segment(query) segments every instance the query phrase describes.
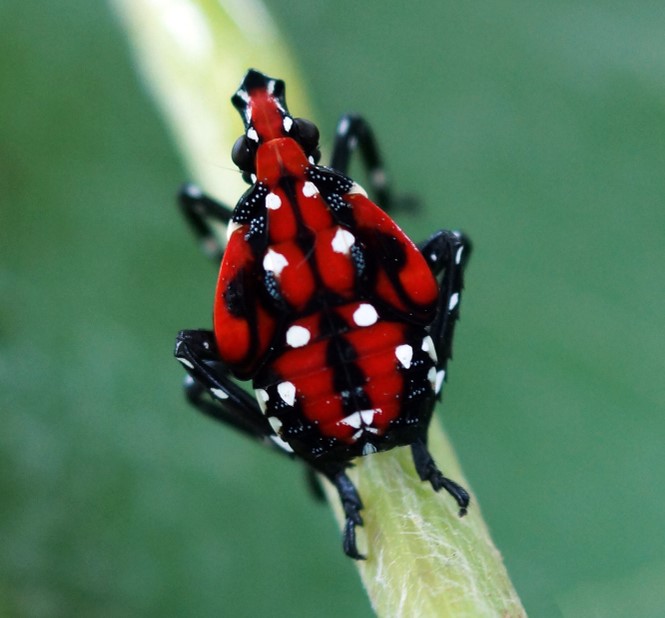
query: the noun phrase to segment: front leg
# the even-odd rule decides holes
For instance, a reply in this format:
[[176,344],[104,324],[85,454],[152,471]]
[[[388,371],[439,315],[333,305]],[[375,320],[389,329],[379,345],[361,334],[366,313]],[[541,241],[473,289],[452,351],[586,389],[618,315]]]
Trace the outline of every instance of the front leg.
[[367,121],[359,115],[347,114],[340,119],[337,127],[331,160],[331,167],[347,176],[352,154],[356,152],[358,148],[368,176],[369,187],[377,204],[385,211],[389,211],[392,205],[392,194],[388,185],[385,169],[381,158],[373,130]]
[[232,216],[233,209],[222,203],[215,200],[204,194],[198,186],[189,183],[182,186],[178,195],[178,202],[184,216],[206,255],[216,262],[220,262],[224,251],[226,230]]

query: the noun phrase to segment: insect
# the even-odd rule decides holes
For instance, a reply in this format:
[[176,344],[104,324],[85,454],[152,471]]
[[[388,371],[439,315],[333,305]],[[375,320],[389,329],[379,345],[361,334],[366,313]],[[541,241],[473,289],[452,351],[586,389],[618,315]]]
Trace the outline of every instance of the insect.
[[[213,330],[182,330],[176,338],[175,355],[189,373],[184,388],[190,403],[206,414],[299,459],[331,481],[339,493],[345,516],[343,550],[351,558],[362,559],[356,544],[356,527],[362,525],[362,500],[346,472],[354,458],[409,445],[417,474],[437,491],[443,488],[455,499],[463,516],[469,503],[468,493],[438,469],[427,447],[427,431],[436,401],[440,398],[460,304],[464,268],[472,247],[462,233],[442,230],[416,246],[387,214],[394,205],[371,127],[361,116],[345,114],[338,123],[330,168],[319,165],[319,129],[308,120],[291,116],[286,106],[284,82],[250,69],[231,101],[243,118],[245,131],[232,148],[232,158],[250,186],[232,210],[189,184],[182,189],[179,202],[196,236],[221,264],[214,301]],[[346,174],[353,152],[361,154],[375,202]],[[214,227],[227,225],[226,247],[216,241]],[[252,380],[255,399],[237,383]]]

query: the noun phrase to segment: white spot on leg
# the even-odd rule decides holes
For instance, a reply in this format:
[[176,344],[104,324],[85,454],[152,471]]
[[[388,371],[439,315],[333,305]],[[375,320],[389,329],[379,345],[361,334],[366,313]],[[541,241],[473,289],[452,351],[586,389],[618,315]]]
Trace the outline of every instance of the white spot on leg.
[[269,395],[266,390],[262,389],[255,389],[255,393],[258,404],[261,410],[261,412],[265,414],[267,407],[266,405],[269,400]]
[[221,389],[215,388],[213,388],[209,390],[213,395],[219,399],[228,399],[229,397],[228,393],[225,391]]
[[294,383],[286,381],[279,384],[277,388],[278,393],[283,402],[290,406],[293,406],[295,402],[296,389]]
[[349,120],[347,117],[343,117],[338,126],[337,131],[338,135],[344,135],[348,132],[350,124]]
[[451,295],[449,302],[448,309],[451,311],[456,307],[459,301],[459,293],[455,293]]
[[427,352],[431,359],[436,363],[438,359],[437,356],[435,347],[432,339],[430,336],[426,336],[423,340],[421,349],[426,352]]
[[264,257],[263,262],[263,266],[264,270],[274,272],[276,276],[279,276],[284,268],[288,265],[288,260],[281,254],[269,248]]
[[375,308],[371,304],[363,303],[353,312],[353,320],[356,325],[363,327],[373,325],[378,319],[378,315]]
[[370,178],[373,185],[377,188],[383,188],[387,185],[387,180],[385,172],[382,168],[376,168],[370,173]]
[[455,260],[455,264],[458,265],[460,264],[464,247],[462,246],[460,246],[457,251],[456,253]]
[[411,345],[406,344],[402,344],[395,348],[395,355],[397,359],[403,367],[407,369],[410,368],[413,355],[413,349]]
[[293,122],[292,118],[288,116],[285,116],[283,120],[283,126],[286,133],[290,132]]
[[201,189],[196,185],[192,184],[188,184],[184,189],[184,193],[189,197],[193,199],[199,199],[203,197],[203,193]]
[[437,372],[436,377],[434,389],[435,393],[438,394],[441,390],[444,381],[445,375],[445,370],[441,370]]
[[270,416],[272,417],[268,417],[268,421],[275,434],[279,434],[283,425],[280,419],[274,416]]
[[305,327],[298,325],[293,325],[286,331],[286,341],[288,345],[294,348],[298,348],[306,345],[309,341],[311,337],[310,331]]
[[271,192],[266,195],[265,202],[266,208],[270,210],[275,210],[279,209],[282,203],[280,197],[276,194]]
[[293,450],[291,446],[280,437],[277,435],[273,436],[271,436],[271,438],[275,444],[281,448],[285,451],[293,454]]
[[437,372],[435,367],[431,367],[428,372],[427,377],[430,383],[433,390],[437,390],[435,388],[436,384]]
[[177,360],[183,365],[188,368],[192,369],[195,367],[194,366],[190,361],[186,359],[181,357],[177,357]]
[[250,127],[247,131],[246,134],[247,138],[253,141],[258,143],[259,142],[259,138],[258,134],[254,128]]
[[355,242],[355,236],[350,232],[340,227],[339,226],[332,240],[332,248],[334,252],[348,255],[352,246]]
[[306,197],[312,197],[318,194],[319,192],[318,188],[310,181],[306,181],[303,186],[302,190],[302,194]]

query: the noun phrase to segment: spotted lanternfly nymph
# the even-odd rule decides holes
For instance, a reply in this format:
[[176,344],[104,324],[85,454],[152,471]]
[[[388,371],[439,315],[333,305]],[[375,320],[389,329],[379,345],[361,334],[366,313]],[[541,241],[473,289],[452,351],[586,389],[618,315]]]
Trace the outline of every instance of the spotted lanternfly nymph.
[[[344,552],[352,558],[362,558],[356,546],[355,527],[362,524],[362,502],[346,471],[354,458],[407,445],[411,447],[416,473],[436,490],[447,489],[464,513],[470,498],[465,490],[440,472],[427,449],[427,430],[446,375],[470,242],[460,232],[440,230],[416,246],[390,218],[391,198],[372,131],[364,118],[346,114],[338,124],[330,167],[319,166],[318,129],[309,121],[288,114],[282,81],[250,69],[232,100],[244,120],[245,132],[233,146],[232,157],[250,186],[233,210],[207,196],[190,184],[182,189],[179,201],[186,217],[201,242],[221,263],[214,303],[214,330],[183,330],[177,337],[175,355],[189,373],[185,386],[188,399],[197,409],[305,462],[313,470],[327,477],[339,492],[346,519],[343,537]],[[346,174],[352,153],[358,149],[366,168],[374,201]],[[219,245],[212,227],[220,223],[227,226],[227,246]],[[251,380],[256,394],[255,401],[235,380]]]

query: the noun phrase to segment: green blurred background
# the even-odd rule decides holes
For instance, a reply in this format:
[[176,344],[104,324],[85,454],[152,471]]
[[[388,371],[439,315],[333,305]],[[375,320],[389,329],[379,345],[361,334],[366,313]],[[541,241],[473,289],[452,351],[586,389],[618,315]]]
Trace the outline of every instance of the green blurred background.
[[[484,3],[323,0],[302,3],[270,0],[268,5],[297,56],[327,141],[341,111],[362,111],[375,125],[397,187],[420,195],[426,207],[418,216],[404,214],[399,221],[416,239],[439,227],[463,227],[475,242],[445,408],[445,422],[516,586],[531,616],[661,616],[665,614],[664,308],[665,304],[665,12],[661,1],[525,2]],[[123,33],[105,2],[5,0],[0,6],[0,407],[0,616],[371,616],[353,565],[344,558],[330,510],[309,500],[299,469],[198,416],[184,404],[179,390],[183,372],[171,358],[173,337],[179,328],[208,326],[215,273],[199,253],[173,207],[174,190],[186,176],[166,130],[137,76]]]

